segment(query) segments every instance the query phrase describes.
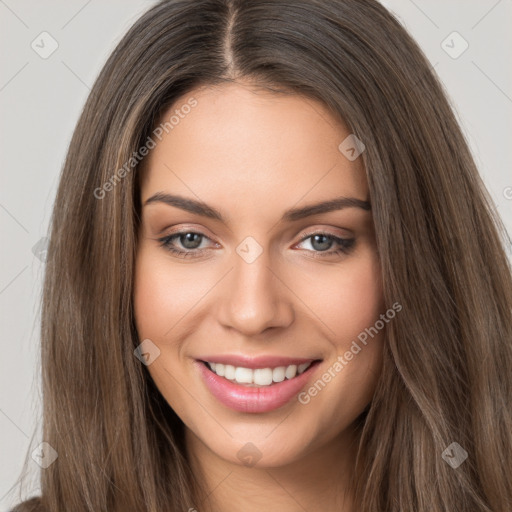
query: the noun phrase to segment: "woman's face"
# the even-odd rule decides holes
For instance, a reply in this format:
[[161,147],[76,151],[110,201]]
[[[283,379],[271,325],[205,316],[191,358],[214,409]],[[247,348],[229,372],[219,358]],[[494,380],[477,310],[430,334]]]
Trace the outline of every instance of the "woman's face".
[[[362,160],[350,138],[338,147],[351,133],[330,115],[321,103],[295,95],[285,96],[254,89],[248,85],[234,84],[199,89],[183,97],[165,115],[162,122],[172,120],[146,158],[141,184],[142,215],[136,269],[134,304],[137,327],[148,369],[162,395],[184,422],[190,435],[213,455],[241,465],[278,466],[291,463],[341,437],[372,399],[380,368],[383,330],[374,328],[383,311],[382,286],[371,212],[364,205],[370,199]],[[356,199],[330,208],[314,206],[343,198]],[[214,373],[205,363],[216,363]]]

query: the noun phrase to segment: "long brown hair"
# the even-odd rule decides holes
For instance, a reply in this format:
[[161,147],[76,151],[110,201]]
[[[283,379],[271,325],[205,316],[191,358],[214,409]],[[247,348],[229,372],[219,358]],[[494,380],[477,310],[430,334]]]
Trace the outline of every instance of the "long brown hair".
[[[398,300],[404,309],[388,326],[380,382],[362,425],[356,469],[356,503],[360,512],[504,512],[512,510],[512,277],[504,246],[511,243],[481,181],[466,142],[439,82],[421,51],[397,20],[375,0],[166,0],[155,5],[136,22],[116,48],[97,79],[78,122],[61,175],[52,218],[42,308],[43,439],[55,449],[59,458],[41,473],[41,495],[18,506],[17,511],[184,511],[201,504],[194,501],[201,483],[195,482],[183,444],[183,424],[155,387],[147,371],[133,353],[139,342],[134,324],[132,298],[139,209],[138,162],[126,166],[150,136],[162,113],[196,87],[244,79],[277,92],[299,94],[322,101],[367,146],[363,156],[369,187],[387,307]],[[455,442],[469,455],[458,468],[448,464],[442,454]]]

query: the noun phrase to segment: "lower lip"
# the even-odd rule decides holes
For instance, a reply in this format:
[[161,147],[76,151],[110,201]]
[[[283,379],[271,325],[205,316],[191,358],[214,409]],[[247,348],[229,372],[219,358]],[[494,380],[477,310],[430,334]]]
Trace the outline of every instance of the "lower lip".
[[282,382],[271,385],[267,387],[250,387],[233,383],[224,378],[217,375],[208,368],[203,362],[196,360],[195,363],[200,373],[203,380],[210,391],[222,404],[236,411],[247,413],[262,413],[271,411],[281,407],[290,401],[293,397],[297,395],[306,384],[318,365],[319,361],[314,362],[306,371],[292,379],[286,379]]

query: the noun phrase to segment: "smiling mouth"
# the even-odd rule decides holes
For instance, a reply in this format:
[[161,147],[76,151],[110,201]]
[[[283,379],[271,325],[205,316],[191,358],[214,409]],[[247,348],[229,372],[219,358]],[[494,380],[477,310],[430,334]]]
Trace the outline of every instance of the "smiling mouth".
[[280,366],[274,367],[258,368],[254,369],[226,364],[205,361],[201,361],[211,372],[235,384],[242,385],[246,387],[269,387],[287,380],[292,380],[306,372],[322,361],[320,360],[314,360],[297,365]]

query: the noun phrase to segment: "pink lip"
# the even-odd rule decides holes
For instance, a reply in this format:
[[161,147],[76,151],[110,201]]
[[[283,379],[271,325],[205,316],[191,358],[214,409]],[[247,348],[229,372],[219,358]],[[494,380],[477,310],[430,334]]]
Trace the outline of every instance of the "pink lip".
[[[204,362],[196,359],[195,364],[205,384],[211,393],[224,405],[238,412],[251,413],[262,413],[271,411],[283,406],[299,393],[307,383],[320,361],[315,362],[303,373],[290,380],[286,379],[282,382],[273,384],[267,387],[249,387],[231,382],[217,375],[208,368]],[[266,361],[262,367],[259,362],[253,368],[275,366],[280,366],[280,364],[273,364],[269,365]],[[228,360],[223,357],[219,357],[218,362]],[[212,358],[208,361],[215,362],[216,358]],[[307,362],[311,360],[296,360],[292,360]],[[245,366],[240,363],[234,366]]]

